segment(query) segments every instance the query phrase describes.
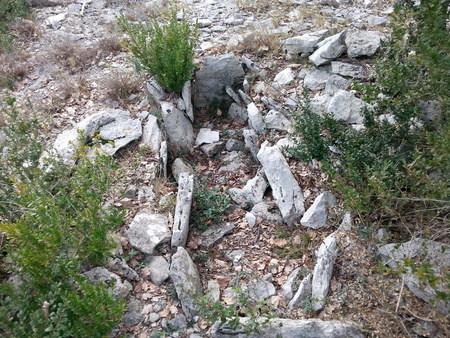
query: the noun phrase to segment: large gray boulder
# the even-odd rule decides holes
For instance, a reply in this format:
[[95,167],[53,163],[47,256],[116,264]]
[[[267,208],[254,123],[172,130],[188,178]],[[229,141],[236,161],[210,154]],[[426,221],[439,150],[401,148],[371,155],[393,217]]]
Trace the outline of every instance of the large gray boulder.
[[334,35],[328,38],[321,42],[320,46],[308,59],[317,66],[320,66],[329,63],[342,55],[346,50],[345,39],[346,33],[346,29],[342,32]]
[[[291,338],[299,338],[303,337],[312,338],[363,338],[366,336],[356,324],[350,322],[332,321],[323,321],[319,319],[306,319],[298,320],[277,318],[273,319],[267,324],[259,326],[259,333],[254,333],[246,334],[243,328],[250,319],[241,317],[240,322],[242,326],[235,330],[224,327],[217,323],[212,327],[211,337],[216,338],[224,338],[229,337],[242,338],[246,337],[255,338],[272,338],[276,337]],[[264,322],[263,317],[259,321]]]
[[322,310],[326,302],[326,299],[329,289],[333,271],[334,263],[337,256],[337,243],[336,239],[333,235],[329,235],[322,243],[317,252],[317,261],[313,272],[312,287],[312,293],[311,297],[313,301],[312,305],[314,310],[318,311]]
[[307,88],[311,90],[320,90],[325,88],[325,86],[331,75],[329,72],[322,70],[314,70],[316,71],[308,72],[305,77],[303,84],[305,88]]
[[280,149],[276,146],[271,147],[264,143],[257,156],[262,165],[268,181],[272,189],[273,195],[285,222],[290,226],[299,222],[301,217],[304,213],[304,200],[302,192],[289,167],[289,166]]
[[208,56],[210,57],[205,57],[203,67],[195,74],[194,105],[199,108],[207,107],[217,100],[229,100],[228,96],[225,92],[226,86],[233,86],[243,78],[245,74],[242,66],[233,53],[229,53],[218,57]]
[[179,184],[175,212],[171,245],[172,249],[175,249],[179,246],[185,246],[187,240],[189,228],[189,222],[192,202],[194,185],[194,181],[193,176],[186,173],[182,173],[179,177]]
[[332,73],[344,76],[353,78],[360,79],[364,77],[366,72],[363,66],[344,62],[336,61],[332,61],[331,64],[332,69]]
[[[388,265],[395,269],[399,269],[401,265],[405,265],[405,259],[411,259],[413,263],[419,265],[423,263],[431,265],[435,277],[444,276],[450,266],[450,245],[430,240],[419,238],[401,244],[393,243],[382,246],[378,250],[381,257]],[[450,293],[450,289],[443,279],[433,288],[428,282],[421,282],[416,274],[412,273],[410,267],[405,267],[408,273],[402,274],[406,285],[415,295],[431,305],[436,307],[437,310],[444,315],[448,315],[450,311],[450,301],[445,302],[437,297],[436,292]]]
[[367,103],[356,97],[353,93],[343,90],[338,90],[335,95],[331,99],[327,109],[327,113],[332,114],[334,119],[340,122],[351,124],[359,124],[363,123],[363,117],[361,113],[364,108],[369,107]]
[[347,46],[347,54],[349,57],[372,56],[377,52],[381,45],[381,37],[379,32],[375,31],[356,31],[354,32],[349,32],[345,38],[345,43]]
[[196,299],[203,296],[203,291],[198,270],[187,252],[183,247],[178,247],[177,252],[173,255],[170,270],[170,276],[173,282],[184,313],[188,320],[192,320],[198,313],[198,306],[196,302]]
[[166,216],[157,214],[151,214],[140,212],[135,216],[128,229],[125,233],[131,246],[143,253],[149,255],[153,255],[156,246],[169,241],[171,237],[171,233],[168,224],[168,220]]
[[174,106],[172,103],[163,101],[161,104],[164,125],[170,146],[174,148],[177,151],[189,151],[194,143],[194,133],[192,125],[189,119],[185,116],[183,112]]
[[97,152],[104,154],[114,155],[118,150],[133,141],[141,137],[142,133],[142,126],[140,121],[131,117],[130,112],[121,110],[111,109],[106,109],[105,111],[91,115],[77,124],[73,129],[67,130],[58,135],[51,150],[42,155],[40,162],[44,164],[47,158],[57,155],[61,158],[63,162],[70,165],[74,165],[76,161],[75,155],[80,145],[83,145],[86,141],[94,136],[102,141]]

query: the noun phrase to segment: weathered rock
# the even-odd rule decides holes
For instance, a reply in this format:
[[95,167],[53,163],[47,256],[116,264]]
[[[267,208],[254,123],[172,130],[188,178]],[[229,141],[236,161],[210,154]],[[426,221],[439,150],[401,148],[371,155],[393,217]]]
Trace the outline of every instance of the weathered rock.
[[186,250],[182,247],[178,247],[177,252],[172,257],[172,263],[170,269],[170,276],[173,282],[184,313],[188,320],[192,320],[198,313],[198,306],[195,298],[203,296],[203,290],[199,274],[195,265]]
[[289,38],[284,41],[283,47],[284,51],[289,54],[296,55],[303,57],[309,56],[313,52],[316,45],[327,36],[329,30],[321,30],[316,32],[312,32],[299,36]]
[[236,103],[232,103],[228,111],[228,117],[234,121],[241,121],[246,122],[248,117],[247,110],[247,109],[243,107]]
[[195,143],[196,147],[197,146],[204,144],[209,144],[214,143],[219,141],[219,131],[212,131],[211,129],[207,128],[200,128]]
[[302,225],[313,229],[317,229],[327,226],[328,209],[336,204],[336,199],[332,193],[328,192],[324,192],[317,197],[314,202],[311,206],[305,213],[302,218],[300,222]]
[[245,74],[241,64],[232,52],[224,55],[216,57],[205,57],[203,66],[196,74],[195,78],[194,101],[194,105],[199,108],[211,105],[213,101],[221,98],[227,100],[227,98],[224,94],[224,90],[226,86],[231,86],[238,82],[243,78]]
[[143,129],[142,137],[140,147],[145,147],[157,153],[159,152],[162,139],[162,134],[157,122],[157,118],[153,115],[149,115]]
[[297,277],[301,270],[300,266],[299,268],[294,269],[289,275],[286,281],[282,286],[280,290],[280,291],[284,298],[288,301],[290,301],[294,295],[294,289],[293,291],[294,282],[296,281]]
[[234,172],[245,168],[247,165],[245,162],[245,158],[243,153],[238,151],[232,151],[225,155],[222,160],[223,161],[223,165],[219,168],[219,172]]
[[244,129],[243,132],[245,147],[250,153],[252,157],[255,161],[258,161],[257,155],[259,151],[257,144],[259,140],[258,136],[254,130],[252,129]]
[[[351,82],[351,81],[341,76],[334,74],[328,79],[326,83],[324,93],[327,95],[332,96],[338,92],[340,90],[344,90],[348,88]],[[324,104],[324,108],[323,112],[327,108],[328,104],[331,99],[331,96],[328,100],[328,102]]]
[[152,257],[148,257],[148,262],[146,266],[147,266],[150,272],[150,279],[155,285],[159,286],[163,284],[165,280],[169,279],[169,265],[168,263],[163,257],[159,256],[150,256]]
[[167,97],[167,93],[165,91],[158,82],[157,82],[155,77],[153,76],[147,83],[147,89],[148,93],[152,99],[156,102],[158,102],[162,101]]
[[128,230],[125,232],[131,246],[145,254],[149,255],[153,255],[155,249],[159,244],[167,242],[170,240],[171,234],[168,224],[167,216],[155,214],[149,214],[142,212],[136,215],[130,225]]
[[244,70],[247,70],[254,73],[259,73],[260,71],[260,70],[255,64],[255,63],[246,57],[242,55],[241,60]]
[[264,118],[264,124],[267,129],[272,129],[280,131],[288,131],[292,125],[290,121],[281,113],[275,110],[270,110]]
[[232,232],[236,226],[236,224],[232,222],[222,222],[222,223],[209,226],[208,229],[201,234],[201,242],[202,242],[201,246],[207,249],[211,248],[215,244],[220,241],[223,237]]
[[186,173],[190,175],[194,175],[194,170],[190,165],[185,163],[181,158],[176,158],[173,163],[172,166],[172,173],[178,184],[179,182],[179,175],[182,173]]
[[164,178],[167,178],[167,174],[168,156],[168,151],[167,142],[165,141],[164,140],[161,144],[160,150],[159,152],[161,165],[162,169],[161,169]]
[[368,27],[385,26],[388,21],[389,21],[387,18],[378,16],[370,15],[369,15],[367,19]]
[[261,280],[259,280],[253,283],[252,283],[247,286],[247,291],[251,299],[257,301],[265,299],[275,295],[276,294],[276,290],[273,284],[267,281]]
[[200,148],[207,157],[212,157],[216,155],[221,152],[224,146],[225,142],[224,141],[220,141],[210,144],[205,144],[200,147]]
[[192,125],[189,119],[177,108],[171,103],[163,101],[165,102],[161,102],[161,106],[163,115],[163,119],[169,143],[173,147],[178,151],[189,151],[194,143],[194,134]]
[[307,88],[311,90],[321,90],[325,88],[325,86],[331,75],[329,72],[321,70],[316,70],[312,72],[310,72],[305,76],[303,84],[305,88]]
[[247,106],[248,122],[249,126],[258,133],[260,133],[264,130],[265,124],[264,126],[264,121],[262,115],[257,107],[254,103],[252,103]]
[[250,179],[242,189],[238,188],[229,188],[231,198],[237,203],[246,208],[252,207],[263,200],[264,194],[268,186],[268,184],[263,171],[258,171],[254,178]]
[[76,125],[73,129],[67,130],[58,135],[53,145],[53,148],[48,152],[44,153],[40,160],[43,165],[47,158],[52,156],[56,152],[66,164],[74,165],[76,160],[74,156],[78,148],[83,142],[83,138],[88,139],[98,132],[98,136],[101,140],[108,141],[113,141],[101,145],[99,152],[113,155],[116,151],[142,136],[142,127],[139,119],[132,119],[128,111],[110,109],[106,109],[104,112],[91,115]]
[[227,94],[233,99],[234,103],[241,104],[243,104],[243,101],[238,93],[235,92],[231,87],[232,86],[226,86],[226,88],[225,89]]
[[292,310],[298,308],[307,298],[311,296],[312,290],[312,274],[310,273],[302,280],[295,294],[292,298],[290,302],[288,304],[288,308]]
[[283,218],[278,208],[277,208],[275,203],[267,202],[262,202],[257,204],[252,208],[251,213],[261,220],[266,221],[272,224],[280,225],[283,224]]
[[366,74],[366,73],[363,66],[358,65],[337,61],[332,61],[331,64],[332,69],[332,73],[340,75],[358,79],[362,79]]
[[339,33],[328,38],[322,41],[319,48],[309,57],[309,60],[315,64],[316,66],[320,66],[329,63],[333,60],[341,56],[345,52],[346,48],[345,42],[346,30],[342,31],[344,32]]
[[231,139],[227,141],[225,145],[226,150],[230,152],[233,151],[244,151],[245,147],[245,146],[244,142],[237,140]]
[[207,284],[207,293],[210,298],[210,300],[211,302],[215,302],[220,300],[220,286],[217,280],[209,280]]
[[179,246],[185,247],[186,243],[189,229],[189,222],[192,202],[193,194],[193,188],[194,182],[193,175],[189,175],[188,173],[181,173],[179,177],[179,184],[177,198],[177,202],[175,210],[174,220],[172,232],[172,236],[171,245],[172,249],[176,249]]
[[290,170],[289,166],[286,161],[279,148],[275,146],[270,147],[266,145],[267,146],[262,147],[257,156],[264,169],[268,181],[272,189],[273,195],[285,222],[291,226],[299,222],[300,218],[305,213],[303,194],[298,184]]
[[312,112],[313,112],[320,115],[324,114],[326,112],[330,102],[332,98],[332,96],[328,95],[323,95],[314,97],[310,100],[310,104]]
[[334,119],[338,121],[350,124],[361,124],[363,121],[363,115],[362,117],[361,112],[365,107],[369,107],[365,102],[360,99],[356,98],[354,94],[344,90],[339,90],[331,99],[329,105],[327,109],[327,113],[332,114]]
[[[434,272],[434,276],[444,275],[450,266],[450,245],[430,240],[417,238],[402,244],[391,243],[380,247],[378,251],[384,261],[393,268],[397,269],[399,265],[404,264],[404,259],[412,259],[416,264],[426,263],[431,265]],[[436,296],[436,291],[450,293],[448,286],[442,279],[435,287],[431,287],[428,283],[421,283],[417,275],[410,273],[403,274],[405,283],[408,287],[415,295],[431,305],[436,307],[437,310],[444,315],[448,315],[450,311],[450,301],[445,302]],[[406,267],[409,271],[411,269]]]
[[143,307],[141,302],[137,299],[133,297],[133,298],[128,301],[127,304],[127,310],[123,316],[122,318],[122,322],[125,327],[131,327],[136,325],[140,323],[144,318],[144,317],[141,313]]
[[376,31],[356,31],[354,32],[349,32],[345,39],[345,43],[347,46],[347,54],[349,57],[372,56],[377,52],[381,45],[381,40],[380,33]]
[[[122,281],[119,276],[102,267],[97,267],[93,269],[82,274],[84,276],[90,281],[94,283],[99,282],[104,283],[109,286],[109,291],[113,297],[117,300],[129,298],[128,297],[133,288],[131,284],[127,281]],[[113,286],[111,289],[111,281],[114,280]]]
[[139,276],[138,275],[123,259],[117,258],[112,258],[108,260],[108,266],[110,270],[120,276],[122,276],[130,280],[134,280],[135,281],[139,280]]
[[192,88],[191,81],[187,81],[184,85],[182,91],[182,98],[184,102],[185,106],[185,111],[191,122],[194,122],[194,111],[192,101]]
[[252,213],[251,212],[247,212],[245,216],[247,223],[250,228],[253,228],[256,224],[257,220],[256,216]]
[[328,293],[333,271],[334,263],[337,256],[337,247],[336,238],[329,234],[322,243],[317,252],[317,261],[314,269],[312,283],[312,294],[311,296],[313,301],[312,306],[315,311],[319,311],[323,309],[326,301],[326,297]]
[[[247,335],[244,330],[240,328],[233,330],[226,327],[221,327],[220,323],[216,323],[212,328],[211,337],[216,338],[224,338],[229,337],[242,338],[246,337],[255,338],[269,338],[280,337],[289,338],[293,337],[324,338],[363,338],[366,336],[356,324],[350,322],[332,321],[324,321],[317,319],[297,320],[276,318],[271,320],[268,324],[261,324],[258,328],[260,333],[251,333]],[[241,318],[240,323],[244,326],[251,319],[247,318]],[[261,323],[265,320],[261,318]]]
[[188,324],[186,317],[182,314],[178,314],[172,320],[168,321],[167,325],[169,330],[177,331],[178,330],[183,330],[187,328]]
[[293,70],[290,68],[286,68],[286,69],[282,71],[276,75],[274,81],[280,85],[282,86],[286,85],[290,83],[294,80],[295,76]]

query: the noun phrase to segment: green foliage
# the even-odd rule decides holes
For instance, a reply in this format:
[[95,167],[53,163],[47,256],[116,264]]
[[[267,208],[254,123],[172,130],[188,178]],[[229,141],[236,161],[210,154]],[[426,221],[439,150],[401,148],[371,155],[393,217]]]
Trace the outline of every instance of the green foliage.
[[[227,329],[238,330],[247,335],[260,332],[260,326],[269,323],[270,319],[277,317],[273,314],[274,308],[269,299],[261,300],[256,302],[251,299],[247,292],[245,292],[240,288],[232,288],[236,295],[235,301],[233,304],[225,305],[220,301],[212,302],[209,295],[196,298],[196,302],[199,308],[199,316],[211,325],[219,321],[221,326],[226,325]],[[248,318],[248,320],[245,324],[245,328],[241,326],[240,319],[242,315]]]
[[196,227],[204,232],[211,223],[218,223],[222,221],[222,216],[225,211],[231,204],[230,197],[225,192],[221,192],[219,187],[215,187],[211,189],[207,187],[205,180],[200,180],[196,185],[194,191],[194,195],[193,208],[191,213]]
[[100,337],[108,334],[119,319],[124,307],[122,303],[114,300],[103,285],[91,285],[79,274],[82,268],[103,263],[113,245],[108,233],[123,222],[123,216],[115,209],[102,209],[103,197],[111,183],[110,178],[114,165],[112,159],[106,156],[100,156],[90,160],[84,153],[84,149],[80,149],[77,167],[72,168],[55,158],[49,160],[45,166],[38,163],[42,153],[37,119],[24,120],[19,117],[20,113],[14,109],[14,100],[9,98],[5,112],[8,116],[7,135],[13,142],[9,142],[7,157],[0,158],[0,231],[6,233],[9,240],[6,249],[9,272],[17,274],[21,281],[18,287],[7,284],[1,286],[0,330],[17,337]]
[[158,18],[164,22],[159,22],[155,16],[148,23],[131,23],[124,15],[118,16],[118,22],[121,28],[127,32],[131,39],[130,48],[138,62],[137,69],[143,68],[151,74],[154,74],[159,84],[166,89],[176,92],[181,92],[184,83],[192,78],[192,72],[195,68],[194,62],[194,48],[197,41],[197,28],[192,28],[184,17],[180,20],[177,19],[176,9],[172,8],[170,12]]
[[7,51],[11,48],[12,42],[12,37],[9,33],[9,27],[12,22],[17,18],[26,16],[30,11],[28,4],[26,0],[2,0],[0,3],[0,53]]

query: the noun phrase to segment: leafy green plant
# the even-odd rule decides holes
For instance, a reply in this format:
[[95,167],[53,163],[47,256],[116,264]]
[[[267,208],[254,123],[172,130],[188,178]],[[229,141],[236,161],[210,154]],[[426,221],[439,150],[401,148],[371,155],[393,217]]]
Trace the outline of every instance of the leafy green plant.
[[195,226],[204,232],[210,224],[214,223],[222,222],[222,216],[225,211],[231,204],[231,199],[225,192],[221,192],[220,187],[208,188],[205,180],[201,180],[195,184],[193,207],[191,214],[193,218]]
[[[209,295],[195,298],[198,306],[201,318],[205,320],[209,324],[213,324],[219,321],[221,326],[225,325],[227,329],[238,330],[247,335],[260,332],[260,326],[264,325],[270,322],[270,319],[275,318],[273,305],[271,305],[269,299],[261,300],[256,302],[251,299],[247,292],[238,287],[232,289],[236,295],[236,299],[233,304],[225,305],[221,301],[212,302]],[[240,322],[241,316],[246,316],[248,320],[243,328]]]
[[195,68],[194,62],[194,49],[197,39],[197,27],[191,27],[185,18],[178,20],[176,9],[172,8],[169,13],[159,17],[163,19],[160,23],[155,16],[147,23],[133,23],[123,15],[118,17],[119,26],[130,36],[130,48],[138,63],[137,69],[143,68],[151,74],[154,74],[159,84],[166,89],[176,92],[181,92],[184,83],[192,78],[192,72]]
[[24,120],[15,108],[13,99],[8,99],[4,112],[8,117],[5,131],[9,139],[7,156],[0,158],[0,231],[6,233],[8,240],[5,248],[7,256],[3,263],[9,273],[13,273],[20,278],[20,283],[14,285],[5,283],[0,286],[0,331],[15,337],[101,337],[108,333],[119,319],[124,309],[124,304],[113,299],[104,285],[92,285],[79,274],[81,270],[104,263],[114,245],[107,233],[123,222],[123,215],[115,208],[103,209],[103,197],[109,188],[114,162],[110,157],[104,156],[88,159],[84,147],[78,151],[78,165],[72,168],[55,158],[49,159],[45,166],[39,162],[42,152],[39,133],[39,124],[36,119]]
[[12,43],[13,38],[9,31],[11,23],[17,18],[26,16],[30,11],[29,6],[26,0],[2,0],[0,3],[0,53],[9,51],[11,49]]

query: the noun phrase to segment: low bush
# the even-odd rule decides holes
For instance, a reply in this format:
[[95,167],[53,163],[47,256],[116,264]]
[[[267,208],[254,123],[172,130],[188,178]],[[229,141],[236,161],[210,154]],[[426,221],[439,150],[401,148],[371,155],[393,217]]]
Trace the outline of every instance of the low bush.
[[130,36],[130,48],[137,61],[136,65],[138,70],[142,67],[151,74],[155,75],[159,84],[166,89],[175,92],[181,92],[184,83],[192,78],[192,73],[195,68],[194,62],[194,50],[197,40],[197,27],[191,27],[185,18],[178,20],[176,10],[171,8],[171,11],[161,16],[163,22],[159,22],[157,18],[153,17],[148,23],[133,23],[123,15],[118,17],[119,26]]
[[12,43],[13,38],[9,31],[11,23],[12,23],[19,17],[23,17],[27,15],[30,11],[29,6],[26,0],[2,0],[0,3],[0,53],[6,52],[10,50]]
[[0,231],[6,233],[8,240],[4,249],[6,253],[1,262],[2,273],[18,277],[19,281],[11,284],[3,282],[0,286],[0,332],[16,337],[102,337],[110,332],[119,319],[124,308],[124,304],[113,299],[104,285],[92,285],[79,274],[84,269],[103,264],[113,245],[107,234],[123,222],[122,214],[116,209],[102,209],[103,197],[111,183],[110,179],[114,164],[111,158],[104,156],[88,159],[83,148],[79,150],[77,167],[71,168],[55,158],[44,165],[39,162],[42,152],[37,119],[21,119],[12,99],[8,99],[4,112],[7,116],[6,136],[15,142],[7,142],[7,156],[0,158]]

